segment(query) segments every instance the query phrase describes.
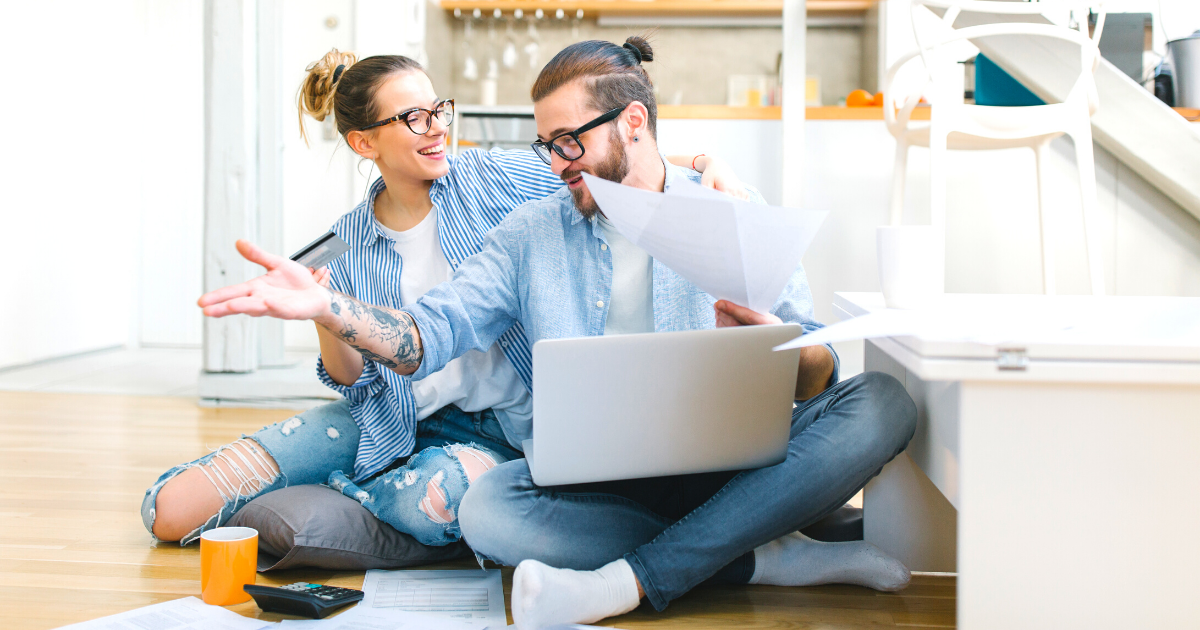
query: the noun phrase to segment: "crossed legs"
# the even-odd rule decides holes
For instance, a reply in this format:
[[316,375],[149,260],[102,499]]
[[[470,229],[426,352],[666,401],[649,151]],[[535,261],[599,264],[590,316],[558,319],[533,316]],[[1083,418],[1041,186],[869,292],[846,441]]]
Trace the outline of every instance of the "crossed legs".
[[[684,517],[671,520],[624,496],[602,491],[583,493],[535,486],[524,460],[500,465],[468,490],[459,512],[464,536],[479,555],[510,566],[532,559],[551,567],[594,570],[618,561],[625,562],[652,605],[661,610],[672,600],[730,565],[742,565],[740,573],[770,583],[818,583],[822,580],[849,580],[895,589],[907,582],[907,572],[862,543],[840,547],[815,547],[797,539],[781,541],[779,549],[758,549],[813,523],[845,503],[906,446],[915,429],[916,408],[901,385],[888,375],[870,373],[839,383],[795,411],[787,458],[780,465],[740,472]],[[563,601],[566,589],[542,578],[544,597],[521,597],[535,607],[541,602]],[[595,621],[583,618],[527,616],[527,629],[550,623]],[[842,567],[838,570],[792,571],[785,567],[802,564]]]

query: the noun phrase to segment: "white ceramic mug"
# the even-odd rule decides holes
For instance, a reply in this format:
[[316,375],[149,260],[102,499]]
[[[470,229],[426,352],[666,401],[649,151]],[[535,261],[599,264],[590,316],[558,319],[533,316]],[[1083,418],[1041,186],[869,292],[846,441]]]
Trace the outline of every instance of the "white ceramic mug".
[[911,309],[925,307],[944,293],[945,281],[945,243],[944,230],[928,225],[900,226],[882,226],[877,228],[877,252],[881,287],[888,308]]

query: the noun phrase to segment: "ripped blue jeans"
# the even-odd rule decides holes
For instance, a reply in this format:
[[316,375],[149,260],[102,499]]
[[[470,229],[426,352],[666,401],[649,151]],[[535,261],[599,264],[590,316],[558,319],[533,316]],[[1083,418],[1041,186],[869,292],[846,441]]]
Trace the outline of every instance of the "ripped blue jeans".
[[[341,471],[352,471],[361,433],[344,400],[317,407],[270,426],[196,460],[167,470],[147,491],[140,510],[145,527],[153,534],[158,493],[166,483],[188,468],[201,467],[225,502],[219,511],[179,541],[182,546],[197,540],[203,531],[224,525],[246,503],[268,492],[290,486],[325,483],[355,499],[379,519],[426,545],[454,544],[461,536],[457,518],[457,506],[468,486],[465,464],[481,463],[486,468],[523,456],[508,444],[498,420],[490,410],[470,414],[448,405],[417,424],[415,454],[406,460],[396,460],[400,465],[356,486]],[[265,475],[259,473],[267,468],[257,459],[259,447],[273,458],[279,472]],[[224,458],[236,473],[222,476],[212,464],[215,458]]]

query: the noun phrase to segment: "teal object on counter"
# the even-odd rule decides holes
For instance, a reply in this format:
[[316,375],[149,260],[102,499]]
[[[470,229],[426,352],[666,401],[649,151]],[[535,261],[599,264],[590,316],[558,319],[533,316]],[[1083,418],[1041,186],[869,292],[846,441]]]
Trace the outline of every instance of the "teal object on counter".
[[1003,69],[980,53],[975,59],[975,104],[994,106],[1025,106],[1042,105],[1047,104]]

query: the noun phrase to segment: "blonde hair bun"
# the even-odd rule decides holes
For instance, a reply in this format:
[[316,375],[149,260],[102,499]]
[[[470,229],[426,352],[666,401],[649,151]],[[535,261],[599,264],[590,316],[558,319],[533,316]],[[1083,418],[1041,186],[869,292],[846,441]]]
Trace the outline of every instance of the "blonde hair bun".
[[[337,85],[334,80],[336,75],[339,81],[344,74],[358,59],[354,53],[340,51],[334,48],[319,60],[306,67],[307,74],[299,89],[298,98],[299,120],[302,136],[307,141],[303,118],[306,114],[319,122],[334,112],[334,97]],[[338,72],[339,66],[343,66],[342,71]]]

